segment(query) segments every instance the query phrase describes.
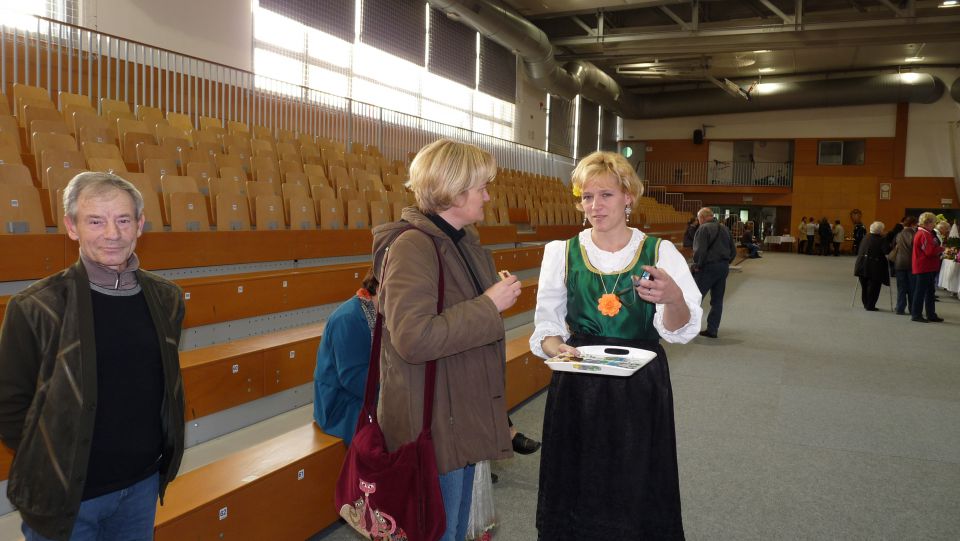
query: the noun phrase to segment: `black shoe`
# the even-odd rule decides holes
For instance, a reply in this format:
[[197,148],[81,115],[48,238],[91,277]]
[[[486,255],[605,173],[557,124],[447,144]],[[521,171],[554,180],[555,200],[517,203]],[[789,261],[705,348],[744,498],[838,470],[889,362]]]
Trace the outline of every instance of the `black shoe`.
[[932,316],[934,317],[929,317],[926,319],[930,322],[942,322],[945,320],[944,319],[937,316]]
[[875,307],[868,307],[864,309],[868,311],[879,311],[879,309]]
[[716,338],[718,337],[717,332],[708,330],[704,330],[699,333],[700,336],[703,336],[711,338]]
[[541,442],[528,438],[523,434],[518,432],[512,439],[512,445],[514,452],[524,455],[528,455],[537,451],[541,446]]
[[930,321],[922,317],[913,317],[912,316],[911,321],[918,322],[927,323]]
[[491,473],[491,480],[492,484],[496,484],[497,483],[499,479],[498,475],[492,472]]

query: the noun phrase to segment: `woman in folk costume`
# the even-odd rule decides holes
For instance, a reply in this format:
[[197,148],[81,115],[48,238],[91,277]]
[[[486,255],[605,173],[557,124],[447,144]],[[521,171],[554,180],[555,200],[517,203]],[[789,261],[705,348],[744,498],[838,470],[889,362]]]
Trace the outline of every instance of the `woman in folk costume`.
[[[667,359],[659,339],[674,343],[687,343],[699,334],[702,313],[700,294],[685,261],[673,244],[627,226],[628,216],[644,191],[641,182],[625,158],[613,152],[595,152],[585,157],[572,172],[572,189],[592,227],[568,240],[551,242],[544,249],[531,350],[545,359],[587,345],[620,345],[656,351],[657,358],[629,377],[555,372],[549,387],[544,422],[537,518],[539,537],[546,540],[683,539],[672,395]],[[646,270],[651,279],[640,278]]]

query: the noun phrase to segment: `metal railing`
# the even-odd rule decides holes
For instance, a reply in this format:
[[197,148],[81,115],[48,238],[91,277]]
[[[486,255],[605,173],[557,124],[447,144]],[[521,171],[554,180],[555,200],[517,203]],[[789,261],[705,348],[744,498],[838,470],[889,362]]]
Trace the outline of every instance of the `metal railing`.
[[251,129],[258,125],[270,128],[275,138],[283,130],[320,136],[343,142],[349,150],[351,143],[375,144],[386,158],[407,161],[407,154],[440,137],[471,143],[491,153],[500,167],[567,179],[574,165],[572,159],[507,140],[269,78],[201,59],[42,17],[27,17],[26,23],[5,21],[0,24],[0,89],[7,90],[15,83],[45,88],[55,104],[61,91],[87,95],[98,108],[101,98],[121,100],[132,105],[158,107],[165,113],[174,112],[190,115],[197,130],[202,116],[217,118],[225,128],[230,121],[246,124]]
[[709,185],[732,186],[772,186],[787,187],[792,186],[793,166],[792,162],[737,162],[725,161],[685,162],[666,161],[662,162],[639,162],[637,171],[641,178],[647,179],[652,185]]

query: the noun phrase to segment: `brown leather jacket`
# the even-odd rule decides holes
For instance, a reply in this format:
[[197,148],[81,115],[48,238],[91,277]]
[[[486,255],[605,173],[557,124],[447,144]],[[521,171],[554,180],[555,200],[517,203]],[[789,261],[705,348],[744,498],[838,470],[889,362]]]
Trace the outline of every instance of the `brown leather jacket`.
[[[402,221],[386,224],[375,229],[373,249],[376,275],[380,282],[379,298],[384,320],[378,417],[390,450],[415,439],[421,429],[425,362],[436,359],[438,363],[432,430],[439,473],[446,473],[483,460],[507,458],[512,455],[505,400],[505,347],[503,321],[492,299],[479,294],[454,242],[418,210],[412,207],[403,210]],[[484,290],[498,280],[492,257],[481,246],[475,229],[469,226],[459,244]],[[443,261],[445,281],[443,312],[437,315],[438,266],[434,243],[438,246]],[[413,230],[400,233],[410,223],[429,234]],[[385,268],[380,268],[388,246],[389,254]]]
[[[57,540],[69,538],[80,505],[88,463],[97,405],[97,368],[90,286],[84,265],[80,261],[63,271],[37,282],[10,299],[0,333],[0,439],[15,452],[6,493],[29,526],[45,537]],[[184,399],[178,349],[184,310],[181,289],[170,281],[143,270],[136,270],[137,276],[158,334],[165,380],[164,399],[160,418],[164,436],[164,447],[160,465],[160,497],[178,471],[184,448]]]

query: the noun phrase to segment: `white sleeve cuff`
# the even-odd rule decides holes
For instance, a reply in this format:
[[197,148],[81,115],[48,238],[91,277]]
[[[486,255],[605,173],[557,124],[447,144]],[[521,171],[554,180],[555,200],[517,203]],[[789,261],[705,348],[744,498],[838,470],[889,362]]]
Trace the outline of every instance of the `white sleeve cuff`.
[[541,342],[547,337],[552,336],[559,336],[565,343],[569,338],[570,334],[566,328],[562,329],[555,325],[542,324],[537,326],[529,341],[531,352],[537,356],[546,359],[550,357],[542,350]]
[[689,299],[684,299],[690,313],[690,318],[685,325],[674,331],[670,331],[665,328],[663,322],[663,311],[665,305],[657,304],[653,322],[655,328],[658,332],[663,340],[669,343],[675,343],[684,344],[689,342],[699,334],[701,328],[702,308],[699,304],[695,304]]

